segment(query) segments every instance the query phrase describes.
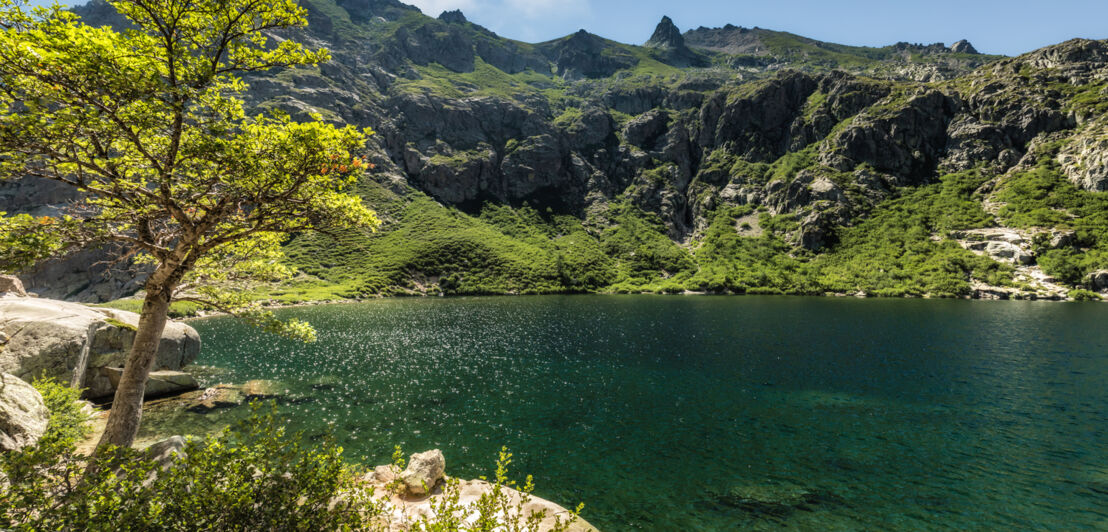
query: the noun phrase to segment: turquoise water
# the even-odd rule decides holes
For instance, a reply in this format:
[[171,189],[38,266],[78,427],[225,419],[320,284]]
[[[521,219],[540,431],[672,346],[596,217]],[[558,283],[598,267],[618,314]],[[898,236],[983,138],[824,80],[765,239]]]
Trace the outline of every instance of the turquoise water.
[[[223,317],[193,322],[205,341],[199,363],[227,368],[206,384],[262,378],[281,380],[291,391],[280,407],[290,426],[314,436],[332,429],[352,458],[374,464],[387,462],[394,443],[411,452],[440,447],[446,454],[449,473],[463,478],[490,474],[498,447],[505,444],[516,453],[515,472],[535,474],[538,495],[569,505],[585,501],[585,517],[603,530],[773,530],[1108,529],[1108,304],[749,297],[545,296],[514,298],[407,299],[283,310],[280,314],[308,319],[319,330],[320,342],[308,346],[277,340]],[[777,486],[819,494],[793,511],[754,512],[725,496],[732,490]],[[213,427],[241,414],[240,410],[206,415],[180,414],[172,419],[147,418],[147,431]]]

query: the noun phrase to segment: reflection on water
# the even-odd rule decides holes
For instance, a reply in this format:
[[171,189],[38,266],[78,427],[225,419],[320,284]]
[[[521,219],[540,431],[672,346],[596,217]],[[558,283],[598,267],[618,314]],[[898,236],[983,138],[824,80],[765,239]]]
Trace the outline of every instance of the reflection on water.
[[[1108,305],[1017,302],[923,301],[736,297],[554,296],[547,297],[390,300],[282,311],[312,321],[321,341],[309,346],[276,340],[225,318],[194,322],[206,342],[199,363],[227,368],[206,383],[278,379],[289,393],[279,402],[290,426],[311,435],[333,430],[353,459],[383,464],[397,443],[409,451],[443,448],[454,476],[489,475],[497,448],[507,444],[517,455],[516,470],[536,475],[539,495],[570,505],[584,500],[588,520],[605,530],[862,529],[1043,529],[1108,528]],[[144,419],[147,432],[202,432],[229,422],[245,408],[207,414],[157,413]]]

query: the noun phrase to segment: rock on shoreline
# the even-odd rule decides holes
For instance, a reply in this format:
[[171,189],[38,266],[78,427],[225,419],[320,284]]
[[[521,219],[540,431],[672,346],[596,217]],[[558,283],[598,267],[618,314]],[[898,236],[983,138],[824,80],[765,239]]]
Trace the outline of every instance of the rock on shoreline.
[[[391,465],[377,467],[362,479],[374,488],[375,498],[388,504],[387,510],[391,530],[405,530],[422,518],[433,519],[436,515],[436,506],[444,496],[449,496],[451,491],[458,495],[457,503],[464,513],[463,521],[469,522],[476,518],[475,504],[483,496],[493,492],[494,484],[481,480],[457,480],[455,485],[448,487],[447,482],[453,480],[445,474],[445,459],[441,450],[435,449],[411,455],[407,468],[403,472]],[[541,532],[552,530],[558,520],[566,521],[572,516],[568,509],[547,500],[525,494],[509,487],[501,486],[501,494],[506,497],[510,509],[507,518],[524,520],[531,515],[545,511],[545,516],[537,528]],[[595,527],[579,517],[567,529],[572,532],[596,531]]]
[[14,375],[3,373],[0,377],[0,451],[12,451],[36,443],[46,430],[49,419],[49,412],[40,393],[29,384]]
[[[69,384],[83,354],[87,359],[87,369],[83,385],[87,388],[86,396],[90,398],[107,397],[114,393],[119,372],[132,345],[139,317],[136,313],[104,308],[94,308],[75,303],[27,297],[0,297],[0,351],[0,372],[7,372],[26,380],[38,377],[52,377]],[[153,370],[175,372],[196,359],[200,349],[200,337],[194,328],[182,323],[171,321],[166,324]],[[196,386],[179,375],[157,373],[148,394],[179,392]]]

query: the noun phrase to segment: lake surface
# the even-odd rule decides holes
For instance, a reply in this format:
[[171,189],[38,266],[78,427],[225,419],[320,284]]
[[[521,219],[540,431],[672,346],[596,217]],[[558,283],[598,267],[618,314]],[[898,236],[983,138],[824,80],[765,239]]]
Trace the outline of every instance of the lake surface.
[[[403,299],[283,310],[279,314],[307,319],[318,329],[320,342],[307,346],[275,339],[224,317],[193,322],[205,341],[199,364],[224,367],[228,373],[207,378],[207,384],[265,378],[283,381],[292,395],[280,408],[290,427],[315,435],[332,429],[351,459],[373,464],[387,463],[395,443],[409,453],[440,447],[446,455],[448,474],[465,478],[491,474],[497,450],[504,444],[515,453],[514,474],[534,474],[539,495],[568,506],[584,501],[586,518],[603,530],[766,530],[1108,529],[1108,305],[1091,303],[877,300],[770,297],[546,296],[511,298]],[[812,499],[794,512],[751,512],[726,495],[734,490],[806,490]],[[244,408],[215,414],[144,419],[146,431],[205,430],[241,414]]]

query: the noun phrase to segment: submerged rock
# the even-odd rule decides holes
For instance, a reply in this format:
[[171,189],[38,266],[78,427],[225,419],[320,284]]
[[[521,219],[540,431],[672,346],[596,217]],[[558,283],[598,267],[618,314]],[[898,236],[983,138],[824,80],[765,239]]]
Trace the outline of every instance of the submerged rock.
[[187,394],[181,397],[186,410],[196,413],[204,413],[223,408],[231,408],[243,404],[245,400],[243,393],[238,387],[226,385],[219,385],[191,394]]
[[248,399],[267,399],[280,397],[286,394],[286,390],[283,384],[274,380],[258,379],[248,381],[243,384],[241,390],[243,395]]
[[408,492],[414,495],[423,495],[432,490],[439,481],[443,479],[445,471],[445,458],[440,450],[436,449],[411,455],[407,467],[400,475],[400,479],[406,487]]
[[752,514],[776,517],[785,516],[799,509],[804,510],[812,510],[816,504],[841,502],[840,498],[830,493],[791,484],[764,484],[735,487],[717,498],[718,502],[723,505],[740,509]]
[[[152,371],[147,381],[144,394],[144,398],[153,398],[176,394],[198,389],[199,385],[194,377],[189,373],[178,371]],[[113,388],[117,387],[123,372],[123,368],[101,368],[101,373],[107,376]]]
[[5,373],[0,375],[0,450],[11,451],[36,443],[46,430],[49,419],[49,412],[44,403],[41,394],[29,384],[14,375]]

